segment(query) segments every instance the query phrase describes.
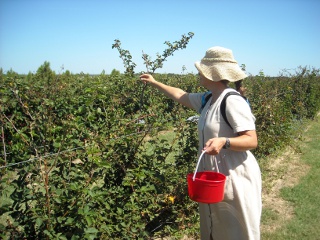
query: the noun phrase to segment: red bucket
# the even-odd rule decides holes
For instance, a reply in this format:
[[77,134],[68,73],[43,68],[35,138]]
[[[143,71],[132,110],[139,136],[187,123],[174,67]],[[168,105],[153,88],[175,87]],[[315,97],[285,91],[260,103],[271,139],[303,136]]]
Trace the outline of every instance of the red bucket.
[[200,155],[195,172],[196,173],[190,173],[187,175],[188,189],[189,196],[191,200],[201,203],[217,203],[223,200],[224,196],[224,188],[225,184],[226,176],[218,172],[208,171],[201,172],[197,172],[197,171],[201,158],[205,152]]

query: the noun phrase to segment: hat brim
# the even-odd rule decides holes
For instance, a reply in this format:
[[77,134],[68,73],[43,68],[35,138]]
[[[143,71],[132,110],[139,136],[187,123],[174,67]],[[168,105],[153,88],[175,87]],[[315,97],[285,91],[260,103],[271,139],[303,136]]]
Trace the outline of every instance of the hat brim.
[[210,80],[216,82],[223,80],[227,80],[231,82],[235,82],[240,80],[246,78],[247,76],[236,63],[228,62],[219,62],[213,63],[211,62],[207,63],[204,61],[200,61],[202,62],[197,62],[196,61],[195,66],[200,73],[205,77]]

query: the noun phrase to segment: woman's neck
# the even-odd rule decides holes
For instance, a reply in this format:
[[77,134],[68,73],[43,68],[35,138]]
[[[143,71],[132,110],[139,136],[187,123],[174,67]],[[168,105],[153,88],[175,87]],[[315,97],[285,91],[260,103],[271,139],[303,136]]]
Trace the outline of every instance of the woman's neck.
[[221,82],[211,82],[213,83],[208,86],[207,87],[210,92],[211,90],[212,96],[212,100],[211,104],[213,104],[219,97],[224,90],[228,88],[228,86]]

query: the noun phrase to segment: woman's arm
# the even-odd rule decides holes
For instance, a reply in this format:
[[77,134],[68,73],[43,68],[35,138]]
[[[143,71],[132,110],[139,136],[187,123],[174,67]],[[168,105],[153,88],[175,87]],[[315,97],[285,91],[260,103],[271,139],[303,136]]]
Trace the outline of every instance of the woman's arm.
[[192,106],[189,100],[188,93],[184,91],[181,89],[169,86],[157,81],[149,74],[142,74],[140,77],[140,78],[143,82],[147,83],[156,88],[166,96],[179,103],[187,107],[192,108]]
[[[249,131],[244,131],[239,133],[238,132],[239,136],[231,138],[229,138],[230,142],[230,148],[228,149],[235,151],[244,151],[253,149],[257,147],[258,143],[256,132],[257,131],[251,130]],[[205,150],[208,154],[212,155],[216,155],[219,154],[226,142],[226,138],[224,137],[221,137],[217,138],[212,138],[207,141],[203,150]]]

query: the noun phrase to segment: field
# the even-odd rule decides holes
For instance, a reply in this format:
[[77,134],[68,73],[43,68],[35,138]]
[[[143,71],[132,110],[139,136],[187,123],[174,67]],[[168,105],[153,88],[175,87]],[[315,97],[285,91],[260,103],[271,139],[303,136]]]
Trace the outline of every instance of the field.
[[320,164],[319,166],[320,154],[320,133],[319,129],[320,125],[320,116],[319,113],[315,120],[305,124],[306,128],[301,140],[294,142],[299,147],[295,149],[289,147],[284,151],[276,156],[269,157],[269,168],[265,171],[263,185],[264,185],[263,200],[264,205],[262,223],[262,239],[268,240],[303,239],[317,239],[320,233],[320,229],[318,227],[318,223],[320,219],[318,208],[318,203],[320,199],[320,195],[316,190],[320,182]]
[[[187,173],[193,171],[197,152],[197,138],[196,123],[185,121],[189,117],[195,115],[193,111],[183,108],[140,82],[137,75],[124,75],[115,70],[109,75],[102,73],[96,76],[85,74],[72,74],[68,71],[58,75],[50,69],[50,64],[46,62],[36,72],[23,76],[11,71],[0,74],[1,112],[1,154],[0,158],[1,170],[1,215],[0,229],[1,237],[41,239],[45,238],[68,239],[144,239],[168,236],[178,239],[187,236],[198,238],[198,222],[197,205],[188,198],[185,178]],[[298,68],[295,75],[284,74],[278,77],[250,76],[245,82],[256,122],[259,139],[259,146],[254,152],[258,159],[265,179],[271,176],[273,180],[266,187],[267,193],[275,193],[277,179],[285,176],[289,168],[278,164],[275,172],[269,162],[268,157],[276,155],[289,146],[298,151],[297,142],[302,139],[305,122],[315,118],[320,108],[320,92],[319,69]],[[197,85],[197,76],[190,74],[153,74],[156,78],[162,82],[193,92],[204,91]],[[278,214],[271,205],[264,210],[265,233],[269,234],[276,228],[273,220],[285,214]],[[281,197],[292,198],[289,185]],[[294,208],[288,210],[294,215]],[[291,162],[298,163],[293,157]],[[284,162],[279,158],[277,162]]]

